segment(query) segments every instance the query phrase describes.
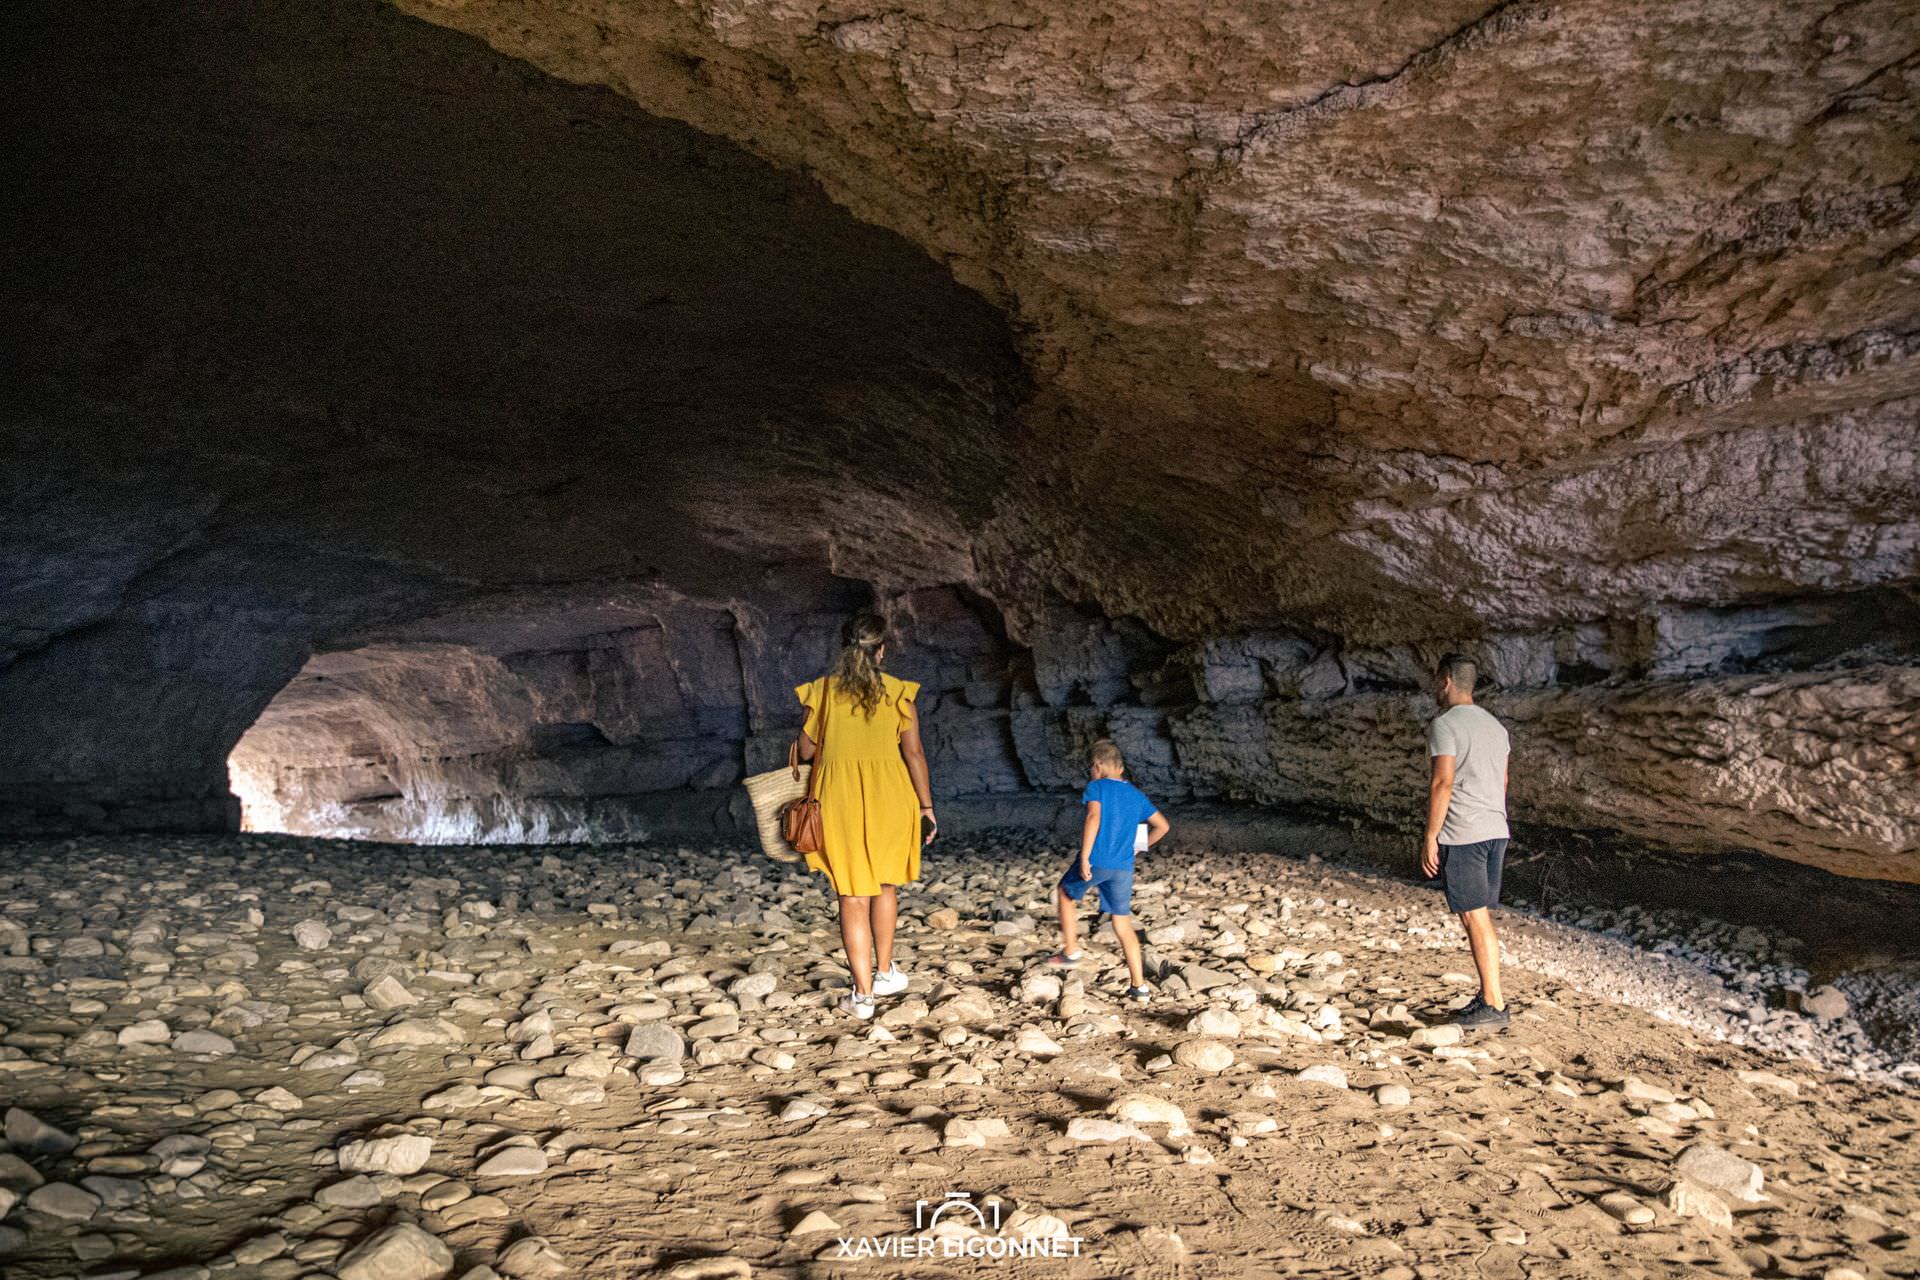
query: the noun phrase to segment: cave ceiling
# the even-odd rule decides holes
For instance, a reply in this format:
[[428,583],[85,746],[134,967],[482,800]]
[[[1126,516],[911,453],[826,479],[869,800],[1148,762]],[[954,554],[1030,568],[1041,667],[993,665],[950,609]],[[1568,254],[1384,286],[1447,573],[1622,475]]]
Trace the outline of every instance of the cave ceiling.
[[993,520],[974,532],[990,577],[1016,607],[1042,585],[1145,617],[1174,635],[1261,621],[1317,626],[1382,640],[1910,582],[1920,547],[1914,398],[1920,390],[1919,11],[1897,0],[1830,6],[1703,0],[1676,3],[952,4],[921,0],[877,10],[852,4],[399,0],[405,11],[469,32],[564,79],[601,85],[811,176],[859,218],[900,232],[1009,314],[1035,386]]

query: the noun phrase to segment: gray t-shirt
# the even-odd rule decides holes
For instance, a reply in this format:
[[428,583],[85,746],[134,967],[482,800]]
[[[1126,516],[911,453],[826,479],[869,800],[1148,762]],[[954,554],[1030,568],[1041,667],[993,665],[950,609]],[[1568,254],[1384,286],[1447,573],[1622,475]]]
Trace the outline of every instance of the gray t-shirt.
[[1454,784],[1438,842],[1452,846],[1509,837],[1505,801],[1505,779],[1509,750],[1509,734],[1494,716],[1473,703],[1451,707],[1430,722],[1428,737],[1429,756],[1452,756],[1455,760]]

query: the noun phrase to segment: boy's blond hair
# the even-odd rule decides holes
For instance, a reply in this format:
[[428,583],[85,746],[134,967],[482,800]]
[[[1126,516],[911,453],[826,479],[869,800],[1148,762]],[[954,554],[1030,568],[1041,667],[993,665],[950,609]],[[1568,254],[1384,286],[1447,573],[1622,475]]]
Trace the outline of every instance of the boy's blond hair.
[[1111,739],[1101,739],[1092,744],[1090,751],[1090,759],[1095,764],[1108,766],[1117,770],[1124,770],[1124,759],[1118,746]]

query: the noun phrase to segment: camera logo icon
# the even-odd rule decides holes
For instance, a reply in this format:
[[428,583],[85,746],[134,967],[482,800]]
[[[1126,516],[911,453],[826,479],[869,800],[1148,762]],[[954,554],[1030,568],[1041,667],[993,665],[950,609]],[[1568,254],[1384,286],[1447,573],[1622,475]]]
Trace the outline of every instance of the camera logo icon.
[[933,1231],[942,1220],[950,1216],[957,1221],[969,1221],[975,1230],[982,1232],[1000,1232],[1002,1204],[996,1199],[985,1205],[975,1204],[971,1192],[949,1190],[939,1202],[923,1199],[915,1201],[914,1223],[916,1231]]

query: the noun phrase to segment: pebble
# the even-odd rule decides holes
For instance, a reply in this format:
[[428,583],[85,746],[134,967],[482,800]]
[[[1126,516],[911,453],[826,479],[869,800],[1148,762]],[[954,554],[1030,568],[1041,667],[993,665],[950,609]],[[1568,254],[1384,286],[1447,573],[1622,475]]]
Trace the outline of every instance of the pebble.
[[332,930],[323,922],[310,919],[296,924],[292,930],[292,937],[297,946],[304,950],[317,951],[326,949],[331,943],[333,936]]
[[1181,967],[1178,974],[1187,987],[1194,992],[1204,992],[1215,988],[1235,985],[1238,980],[1232,974],[1192,964]]
[[1850,1002],[1844,992],[1832,985],[1824,985],[1809,993],[1802,1001],[1802,1010],[1811,1016],[1824,1022],[1833,1022],[1847,1017],[1851,1011]]
[[25,1203],[29,1210],[63,1221],[76,1223],[89,1221],[99,1210],[102,1202],[99,1197],[74,1185],[60,1182],[52,1182],[35,1189],[26,1196]]
[[377,1183],[371,1178],[364,1175],[358,1175],[326,1185],[315,1192],[314,1199],[316,1203],[333,1208],[368,1208],[382,1203],[385,1197]]
[[1108,1107],[1109,1113],[1118,1120],[1138,1124],[1167,1125],[1169,1137],[1185,1135],[1191,1132],[1188,1120],[1182,1109],[1167,1098],[1151,1094],[1133,1093],[1116,1098]]
[[255,1237],[234,1247],[232,1251],[235,1261],[244,1266],[256,1266],[279,1256],[289,1250],[290,1242],[284,1234],[276,1232]]
[[174,1134],[162,1139],[150,1148],[149,1152],[157,1161],[160,1172],[177,1177],[190,1177],[205,1167],[207,1157],[213,1148],[211,1142],[203,1137],[187,1134]]
[[1233,1039],[1239,1037],[1242,1031],[1241,1021],[1230,1009],[1210,1007],[1201,1011],[1187,1022],[1184,1030],[1196,1035]]
[[465,1183],[450,1179],[438,1182],[420,1194],[421,1209],[430,1212],[444,1210],[472,1197],[474,1193]]
[[529,1236],[516,1241],[503,1252],[495,1264],[495,1269],[502,1275],[518,1280],[554,1280],[568,1274],[570,1268],[564,1258],[547,1239],[537,1236]]
[[750,1280],[752,1273],[751,1265],[743,1259],[728,1257],[710,1257],[685,1260],[675,1264],[662,1273],[669,1280]]
[[1409,1036],[1409,1043],[1415,1047],[1428,1048],[1437,1048],[1454,1046],[1460,1044],[1464,1037],[1463,1028],[1453,1022],[1415,1029]]
[[1296,1078],[1304,1082],[1316,1083],[1343,1090],[1348,1089],[1348,1079],[1345,1071],[1336,1065],[1330,1064],[1316,1064],[1299,1071]]
[[1627,1225],[1636,1226],[1652,1223],[1655,1217],[1653,1211],[1635,1198],[1623,1192],[1614,1191],[1601,1194],[1597,1202],[1607,1214]]
[[4,1135],[7,1143],[16,1151],[39,1156],[60,1156],[71,1152],[79,1144],[77,1139],[22,1108],[10,1107],[4,1115]]
[[544,1152],[536,1147],[508,1147],[484,1161],[474,1170],[478,1177],[522,1177],[538,1175],[548,1170],[548,1159]]
[[417,1134],[400,1134],[345,1142],[338,1149],[338,1167],[345,1173],[387,1173],[401,1175],[414,1173],[424,1167],[432,1152],[432,1138]]
[[535,1095],[543,1101],[562,1106],[581,1106],[598,1104],[606,1101],[606,1091],[602,1085],[595,1081],[562,1076],[545,1078],[537,1082],[534,1087]]
[[236,1047],[233,1041],[224,1036],[205,1030],[190,1030],[174,1036],[172,1047],[178,1053],[208,1056],[225,1056],[234,1053]]
[[658,1062],[676,1063],[684,1059],[687,1049],[686,1043],[678,1032],[664,1022],[652,1021],[636,1025],[628,1036],[624,1051],[627,1055],[649,1063]]
[[997,1118],[970,1119],[966,1118],[955,1118],[947,1121],[942,1134],[943,1145],[950,1148],[985,1147],[991,1142],[1007,1139],[1012,1135],[1005,1120]]
[[465,1036],[458,1026],[443,1019],[405,1019],[387,1026],[373,1036],[370,1042],[373,1048],[394,1047],[420,1047],[463,1043]]
[[512,1209],[504,1200],[492,1195],[473,1195],[441,1211],[441,1219],[450,1230],[481,1221],[497,1220],[512,1216]]
[[1710,1143],[1698,1143],[1684,1149],[1674,1161],[1674,1170],[1679,1176],[1743,1202],[1760,1202],[1767,1198],[1761,1194],[1764,1179],[1760,1167]]
[[1734,1223],[1730,1207],[1717,1195],[1684,1177],[1676,1180],[1669,1189],[1666,1200],[1667,1208],[1678,1216],[1696,1218],[1713,1227],[1723,1231],[1732,1231]]
[[1021,1031],[1016,1038],[1014,1046],[1017,1052],[1036,1057],[1052,1057],[1063,1053],[1063,1047],[1042,1031],[1036,1028],[1028,1028]]
[[1791,1097],[1798,1097],[1800,1093],[1800,1086],[1798,1082],[1768,1071],[1741,1069],[1736,1072],[1736,1078],[1743,1083],[1776,1091]]
[[1136,1141],[1150,1142],[1150,1138],[1133,1124],[1091,1117],[1081,1116],[1069,1121],[1066,1133],[1067,1137],[1077,1142],[1106,1143],[1125,1141]]
[[411,1224],[401,1223],[385,1227],[346,1253],[332,1269],[338,1280],[441,1280],[452,1271],[454,1258],[447,1246],[434,1236]]
[[1183,1042],[1174,1049],[1173,1058],[1180,1065],[1203,1072],[1218,1073],[1229,1069],[1235,1062],[1232,1050],[1225,1044],[1213,1039],[1196,1039]]
[[417,1003],[418,997],[406,987],[396,975],[388,974],[365,987],[362,992],[362,997],[370,1008],[385,1012],[396,1010]]
[[1374,1091],[1374,1097],[1378,1105],[1392,1107],[1404,1107],[1411,1104],[1410,1090],[1404,1085],[1396,1083],[1388,1083],[1378,1086]]
[[116,1038],[118,1043],[123,1046],[146,1044],[167,1044],[172,1038],[172,1030],[165,1021],[158,1019],[145,1019],[131,1024],[121,1029]]
[[1652,1104],[1670,1104],[1677,1101],[1677,1096],[1671,1091],[1661,1086],[1652,1084],[1634,1076],[1628,1076],[1621,1082],[1620,1091],[1628,1100]]

